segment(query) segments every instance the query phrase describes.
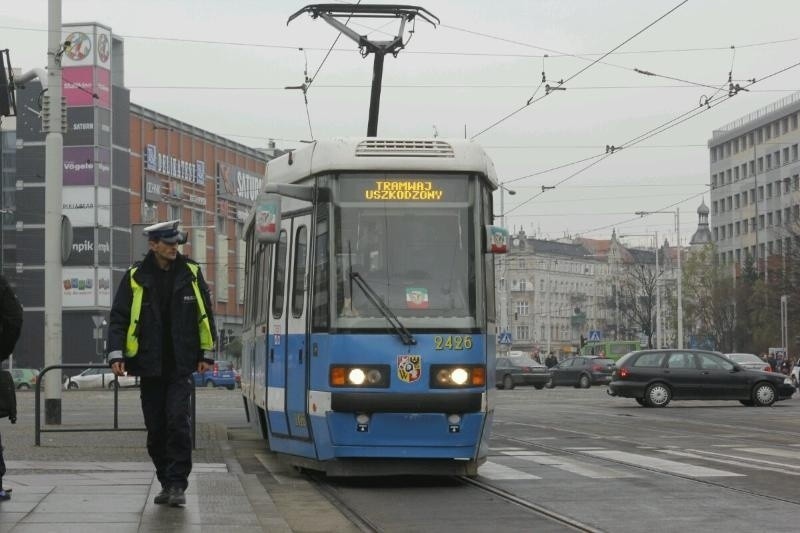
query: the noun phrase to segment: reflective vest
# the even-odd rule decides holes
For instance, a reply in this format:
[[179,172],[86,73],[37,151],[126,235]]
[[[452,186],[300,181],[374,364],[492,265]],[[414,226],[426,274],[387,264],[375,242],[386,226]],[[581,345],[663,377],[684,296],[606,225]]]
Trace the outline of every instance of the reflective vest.
[[[131,307],[130,320],[126,340],[125,357],[135,357],[138,352],[139,321],[144,290],[142,286],[133,278],[138,267],[132,267],[130,271],[130,283],[133,297]],[[200,317],[199,326],[200,348],[207,351],[213,349],[213,338],[211,332],[210,323],[197,279],[198,265],[191,263],[186,263],[192,275],[192,287],[195,295],[198,308],[198,313]]]

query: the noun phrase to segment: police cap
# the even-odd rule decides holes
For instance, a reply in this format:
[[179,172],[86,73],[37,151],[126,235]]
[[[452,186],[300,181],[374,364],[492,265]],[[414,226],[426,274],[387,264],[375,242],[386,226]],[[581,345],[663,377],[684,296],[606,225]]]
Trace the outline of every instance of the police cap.
[[186,244],[188,236],[186,232],[179,231],[178,227],[181,220],[171,220],[173,221],[162,222],[151,225],[143,229],[143,233],[149,240],[158,241],[162,241],[169,244],[177,243],[178,244]]

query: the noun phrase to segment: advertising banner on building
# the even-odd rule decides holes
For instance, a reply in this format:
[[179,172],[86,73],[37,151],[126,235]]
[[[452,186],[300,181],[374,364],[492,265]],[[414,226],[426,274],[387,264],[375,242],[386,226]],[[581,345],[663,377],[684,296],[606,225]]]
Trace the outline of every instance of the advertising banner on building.
[[62,74],[63,84],[62,88],[64,97],[68,106],[94,106],[94,94],[96,94],[94,79],[94,68],[90,66],[83,66],[79,67],[66,67],[62,69]]
[[62,66],[66,67],[83,66],[98,66],[111,70],[111,34],[110,29],[97,25],[77,25],[63,24],[62,29],[62,42],[69,43],[62,58]]
[[62,194],[62,205],[64,214],[69,217],[73,227],[98,226],[110,227],[111,190],[105,187],[77,186],[63,187]]
[[147,144],[145,154],[145,169],[190,183],[202,186],[205,184],[205,162],[200,160],[193,161],[182,160],[170,155],[159,153],[157,147],[152,144]]
[[98,107],[95,110],[95,118],[96,144],[103,146],[110,147],[111,143],[111,110]]
[[162,200],[162,189],[161,180],[155,177],[151,176],[146,178],[145,179],[145,200],[153,202],[158,202]]
[[95,107],[67,107],[67,118],[66,133],[63,139],[64,146],[86,146],[95,144]]
[[110,268],[101,268],[103,267],[97,269],[97,305],[101,307],[111,307],[111,300],[112,286],[111,288],[112,273]]
[[94,185],[94,148],[90,146],[82,147],[65,147],[63,150],[63,185]]
[[73,230],[73,239],[70,257],[64,266],[93,266],[95,263],[95,252],[96,248],[95,235],[95,229],[92,227],[75,227]]
[[97,184],[103,186],[111,186],[111,149],[99,147],[96,151],[97,180]]
[[224,162],[217,162],[218,188],[217,193],[220,198],[242,202],[252,205],[261,189],[262,180],[261,176]]
[[64,267],[62,270],[62,305],[64,308],[87,307],[94,306],[96,300],[95,293],[95,269],[92,267],[85,268],[75,267]]

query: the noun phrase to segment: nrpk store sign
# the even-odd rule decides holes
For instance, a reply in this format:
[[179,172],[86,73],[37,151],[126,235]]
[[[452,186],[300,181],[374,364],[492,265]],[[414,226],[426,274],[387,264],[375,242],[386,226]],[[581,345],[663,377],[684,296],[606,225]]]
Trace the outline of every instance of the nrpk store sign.
[[205,182],[205,162],[200,160],[193,162],[182,160],[166,154],[159,153],[155,145],[149,144],[146,147],[145,164],[146,169],[188,182],[203,186]]

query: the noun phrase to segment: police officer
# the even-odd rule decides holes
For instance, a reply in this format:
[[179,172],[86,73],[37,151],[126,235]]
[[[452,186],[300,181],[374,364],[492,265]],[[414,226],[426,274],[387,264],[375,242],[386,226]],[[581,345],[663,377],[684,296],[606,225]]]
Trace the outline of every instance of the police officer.
[[108,332],[108,359],[112,370],[118,377],[126,373],[140,377],[142,409],[147,430],[147,448],[156,470],[156,475],[163,488],[153,502],[175,506],[185,504],[185,493],[191,468],[190,395],[194,382],[192,376],[193,371],[204,372],[213,365],[212,353],[216,332],[208,289],[198,264],[179,253],[176,246],[186,242],[187,234],[178,230],[179,219],[147,226],[143,231],[148,238],[150,250],[142,261],[135,264],[124,275],[116,293],[111,311]]

